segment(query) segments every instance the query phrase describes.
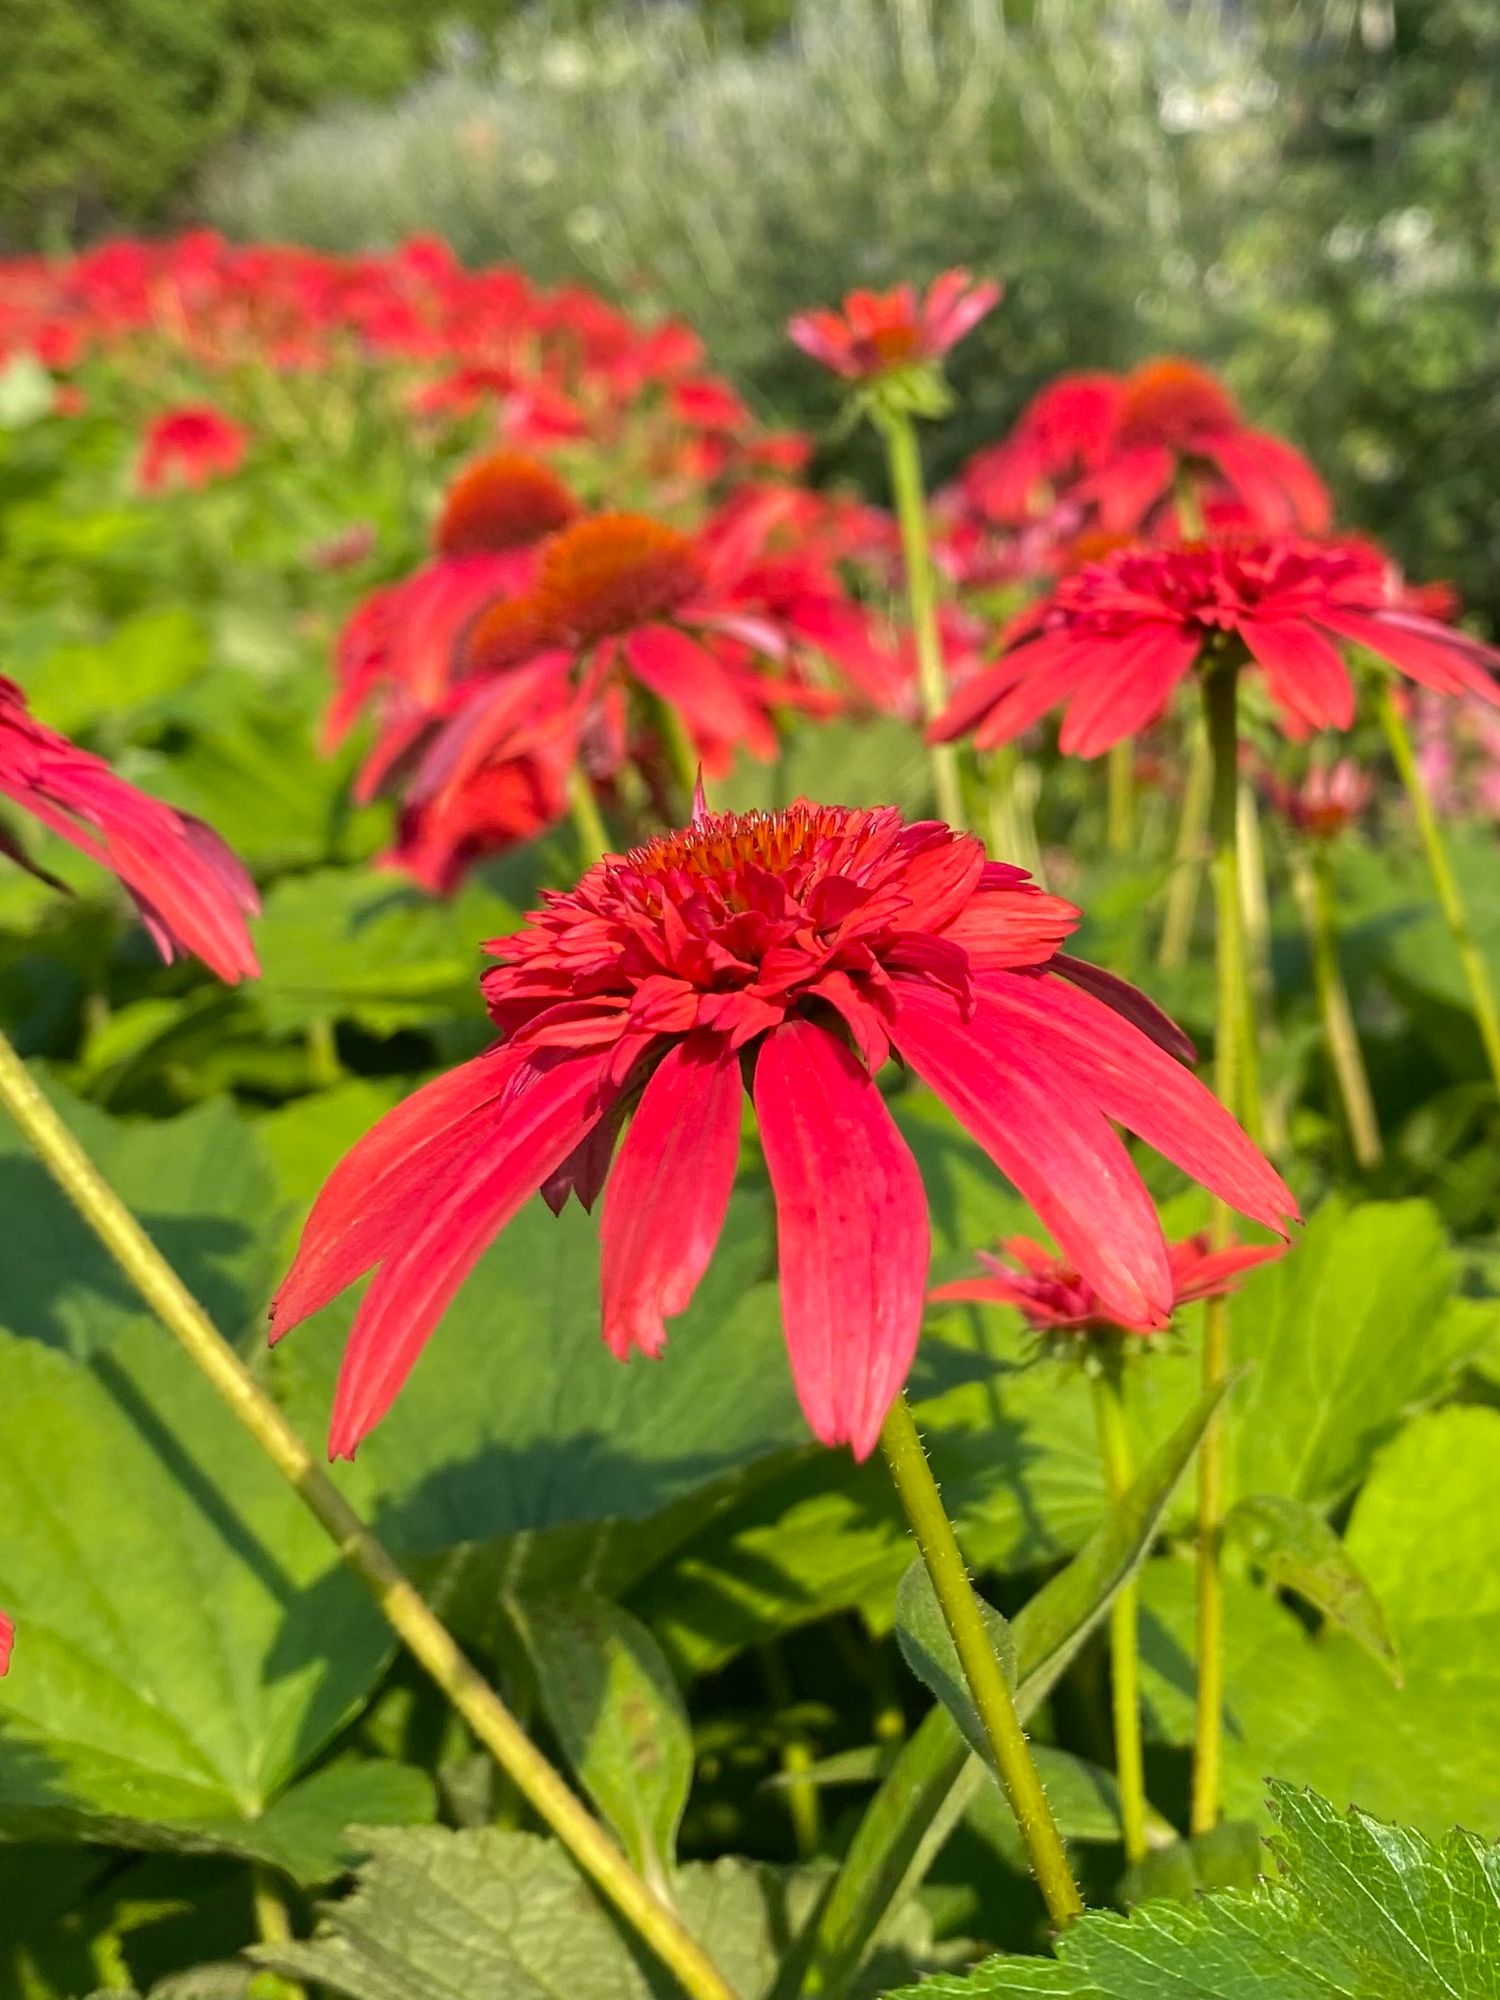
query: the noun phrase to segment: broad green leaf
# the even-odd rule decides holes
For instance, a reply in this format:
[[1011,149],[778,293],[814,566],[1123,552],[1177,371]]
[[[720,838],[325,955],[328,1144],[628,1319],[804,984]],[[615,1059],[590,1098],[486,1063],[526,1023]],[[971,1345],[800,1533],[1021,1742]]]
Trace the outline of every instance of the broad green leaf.
[[[282,1211],[273,1175],[252,1129],[224,1103],[208,1105],[169,1121],[116,1121],[43,1079],[50,1097],[112,1185],[139,1217],[157,1245],[223,1330],[234,1338],[260,1313],[274,1279],[277,1220]],[[12,1243],[25,1243],[26,1254],[0,1261],[0,1327],[83,1354],[108,1345],[133,1326],[155,1326],[154,1318],[7,1120],[0,1118],[0,1205]]]
[[[433,1829],[370,1833],[365,1842],[371,1857],[350,1896],[323,1907],[320,1931],[312,1942],[261,1948],[251,1954],[260,1962],[351,2000],[454,2000],[457,1994],[520,2000],[681,2000],[680,1990],[664,1968],[629,1942],[561,1849],[532,1835],[490,1829],[457,1833]],[[820,1877],[808,1871],[785,1874],[736,1859],[684,1866],[673,1879],[674,1902],[689,1929],[702,1941],[740,2000],[761,2000],[769,1993],[786,1940],[798,1931],[816,1898]],[[912,1976],[912,1953],[893,1952],[887,1979]]]
[[1471,2000],[1500,1995],[1500,1851],[1460,1831],[1437,1842],[1356,1811],[1344,1815],[1320,1797],[1276,1781],[1271,1788],[1279,1882],[1203,1897],[1195,1905],[1150,1902],[1127,1917],[1086,1913],[1058,1940],[1056,1960],[993,1959],[964,1979],[935,1978],[893,2000],[1000,2000],[1007,1995],[1050,1995],[1069,2000],[1161,2000],[1169,1994],[1201,2000]]
[[[340,1565],[323,1532],[163,1331],[129,1326],[87,1365],[38,1342],[0,1336],[0,1595],[20,1632],[0,1711],[0,1829],[24,1837],[80,1836],[131,1845],[218,1848],[266,1856],[318,1877],[337,1867],[350,1811],[366,1816],[379,1779],[324,1773],[297,1799],[289,1789],[378,1681],[394,1643],[365,1591]],[[404,1777],[399,1809],[422,1809]]]
[[1296,1593],[1365,1646],[1400,1685],[1400,1663],[1380,1604],[1350,1555],[1347,1547],[1321,1513],[1301,1502],[1280,1495],[1252,1495],[1238,1501],[1225,1520],[1226,1540],[1241,1549],[1271,1581]]
[[[852,1974],[883,1921],[915,1890],[945,1838],[985,1780],[984,1765],[972,1755],[944,1707],[933,1709],[899,1754],[857,1829],[813,1934],[803,1989],[808,1994],[836,1993]],[[1229,1385],[1209,1394],[1154,1455],[1127,1494],[1072,1562],[1037,1593],[1011,1622],[1017,1711],[1023,1721],[1037,1708],[1104,1614],[1120,1586],[1139,1569],[1209,1419]]]
[[397,876],[325,868],[283,881],[268,896],[256,936],[264,974],[257,993],[273,1033],[285,1033],[324,1019],[353,1019],[375,1034],[387,1034],[444,1013],[471,1017],[482,1040],[486,1026],[477,982],[483,966],[480,942],[513,925],[516,913],[473,887],[452,902],[430,897]]
[[[949,1713],[971,1750],[988,1762],[993,1754],[925,1563],[918,1557],[912,1561],[898,1588],[895,1609],[895,1634],[903,1657],[910,1670]],[[1016,1642],[1008,1622],[980,1597],[976,1600],[1007,1686],[1014,1688],[1017,1676]]]
[[544,1712],[575,1773],[642,1873],[664,1892],[675,1863],[677,1834],[692,1782],[694,1755],[691,1727],[679,1690],[652,1634],[623,1608],[594,1593],[578,1590],[510,1600],[508,1611],[526,1643]]
[[36,713],[64,734],[87,737],[109,752],[118,747],[112,739],[139,712],[195,679],[210,665],[210,640],[199,619],[182,607],[147,608],[120,622],[98,644],[61,646],[30,670],[27,677],[28,697]]
[[[1434,1832],[1455,1818],[1484,1836],[1500,1835],[1500,1412],[1452,1406],[1416,1419],[1381,1455],[1355,1506],[1346,1538],[1349,1554],[1378,1596],[1405,1669],[1400,1690],[1368,1652],[1342,1631],[1311,1635],[1301,1620],[1263,1591],[1230,1578],[1226,1588],[1225,1808],[1233,1817],[1260,1817],[1268,1771],[1311,1786],[1340,1804],[1352,1803]],[[1192,1736],[1192,1564],[1166,1558],[1148,1566],[1141,1580],[1143,1687],[1148,1733],[1184,1747]]]

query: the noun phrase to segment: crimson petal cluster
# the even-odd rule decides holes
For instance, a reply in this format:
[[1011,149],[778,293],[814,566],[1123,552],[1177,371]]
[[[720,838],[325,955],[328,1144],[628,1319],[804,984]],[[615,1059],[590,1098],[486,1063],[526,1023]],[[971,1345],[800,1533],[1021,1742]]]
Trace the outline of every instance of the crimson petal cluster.
[[878,1085],[893,1054],[936,1093],[1026,1198],[1108,1311],[1139,1325],[1165,1324],[1175,1293],[1158,1216],[1114,1127],[1123,1124],[1241,1211],[1277,1229],[1296,1214],[1290,1192],[1208,1090],[1162,1046],[1172,1031],[1133,990],[1059,953],[1079,913],[944,824],[802,801],[776,814],[713,815],[593,867],[571,892],[550,894],[518,933],[493,943],[485,991],[501,1042],[406,1100],[357,1145],[322,1190],[272,1314],[277,1338],[373,1268],[339,1376],[329,1449],[347,1455],[389,1406],[442,1313],[485,1246],[532,1193],[591,1204],[601,1194],[603,1336],[615,1354],[657,1353],[711,1261],[736,1173],[744,1092],[751,1097],[776,1204],[783,1322],[796,1389],[815,1435],[867,1454],[914,1358],[928,1273],[929,1227],[921,1178]]

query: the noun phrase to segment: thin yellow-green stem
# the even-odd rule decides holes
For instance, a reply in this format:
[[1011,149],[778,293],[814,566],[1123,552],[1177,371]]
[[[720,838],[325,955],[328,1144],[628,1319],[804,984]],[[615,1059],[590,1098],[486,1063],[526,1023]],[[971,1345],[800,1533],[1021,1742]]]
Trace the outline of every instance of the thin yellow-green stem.
[[[924,718],[934,722],[947,705],[948,692],[938,616],[935,580],[929,539],[926,502],[916,425],[909,416],[890,412],[879,424],[886,447],[889,474],[902,545],[909,609],[918,666],[919,690]],[[964,815],[957,749],[950,744],[929,747],[939,817],[951,826],[962,827]]]
[[733,1991],[679,1918],[637,1875],[622,1852],[527,1736],[498,1695],[481,1677],[382,1544],[372,1535],[273,1401],[259,1385],[103,1177],[37,1086],[5,1036],[0,1035],[0,1101],[93,1233],[265,1455],[299,1495],[350,1567],[368,1587],[394,1631],[582,1869],[695,2000],[734,2000]]
[[[1244,1002],[1248,978],[1238,860],[1237,819],[1237,664],[1212,665],[1203,678],[1205,717],[1212,769],[1210,824],[1217,927],[1216,1091],[1227,1109],[1238,1114],[1243,1094]],[[1211,1830],[1219,1821],[1223,1722],[1223,1660],[1222,1527],[1224,1507],[1224,1448],[1221,1421],[1216,1415],[1208,1424],[1198,1454],[1196,1616],[1197,1695],[1190,1823],[1193,1833]],[[1219,1388],[1229,1372],[1230,1334],[1228,1299],[1209,1299],[1204,1310],[1202,1378],[1205,1391]],[[1225,1203],[1214,1202],[1209,1230],[1215,1247],[1223,1247],[1230,1239],[1230,1213]]]
[[580,763],[575,762],[569,774],[568,785],[569,807],[582,858],[582,866],[587,867],[611,851],[610,839],[590,778]]
[[1107,762],[1107,846],[1113,854],[1128,854],[1132,849],[1135,826],[1135,741],[1128,737],[1110,747]]
[[1023,867],[1036,881],[1045,885],[1045,866],[1037,833],[1035,808],[1040,785],[1036,768],[1023,754],[1019,744],[1012,742],[1000,746],[980,763],[986,806],[988,844],[992,857]]
[[1206,736],[1197,727],[1192,730],[1174,858],[1173,872],[1167,890],[1165,917],[1157,961],[1163,970],[1180,970],[1187,962],[1198,902],[1211,787],[1211,759]]
[[1274,990],[1272,973],[1270,908],[1259,815],[1252,786],[1241,780],[1237,789],[1236,827],[1241,915],[1244,934],[1247,976],[1242,1005],[1241,1089],[1240,1118],[1247,1132],[1262,1148],[1268,1143],[1269,1119],[1260,1081],[1260,1049],[1269,1034]]
[[1066,1924],[1082,1911],[1082,1900],[1011,1693],[988,1632],[961,1553],[907,1401],[903,1395],[894,1404],[881,1431],[881,1446],[936,1596],[1049,1913],[1058,1924]]
[[[1109,1629],[1112,1709],[1122,1837],[1127,1863],[1135,1864],[1147,1854],[1147,1811],[1139,1697],[1137,1588],[1133,1579],[1121,1585],[1111,1605]],[[1117,1505],[1128,1490],[1134,1474],[1121,1392],[1122,1355],[1116,1351],[1099,1354],[1090,1375],[1101,1458],[1111,1504]]]
[[1418,766],[1411,740],[1389,682],[1380,687],[1379,709],[1386,740],[1409,799],[1441,912],[1456,946],[1470,995],[1476,1023],[1495,1086],[1500,1090],[1500,1012],[1490,974],[1474,936],[1472,924],[1448,854],[1429,791]]
[[[814,1761],[812,1749],[806,1739],[797,1734],[784,1741],[780,1756],[788,1812],[799,1858],[807,1860],[817,1853],[823,1834],[821,1805],[817,1786],[808,1776]],[[793,1691],[782,1655],[774,1642],[763,1648],[762,1659],[768,1689],[778,1710],[785,1710],[793,1706]]]
[[[293,1932],[286,1904],[272,1871],[263,1864],[254,1864],[252,1870],[252,1904],[257,1933],[262,1943],[273,1946],[292,1942]],[[306,1988],[296,1981],[277,1975],[262,1975],[267,1995],[274,1993],[276,2000],[307,2000]]]
[[1293,847],[1290,859],[1291,883],[1308,941],[1325,1044],[1340,1096],[1354,1156],[1359,1166],[1368,1171],[1379,1164],[1383,1156],[1382,1137],[1353,1014],[1338,958],[1334,902],[1327,855],[1320,847],[1310,852],[1300,844]]

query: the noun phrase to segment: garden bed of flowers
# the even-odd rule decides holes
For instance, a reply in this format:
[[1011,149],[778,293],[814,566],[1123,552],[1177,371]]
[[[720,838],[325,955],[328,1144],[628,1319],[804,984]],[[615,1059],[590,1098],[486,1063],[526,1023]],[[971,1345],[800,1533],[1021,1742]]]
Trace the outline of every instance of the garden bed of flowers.
[[457,260],[436,240],[346,259],[198,234],[0,265],[0,1594],[0,2000],[146,1996],[817,1996],[1190,1993],[1235,2000],[1491,1991],[1500,1908],[1500,1368],[1496,801],[1500,663],[1450,589],[1348,531],[1319,469],[1187,357],[1058,376],[938,489],[923,477],[955,412],[943,357],[1005,304],[999,271],[807,305],[786,342],[886,475],[868,492],[812,484],[813,439],[759,423],[688,327]]

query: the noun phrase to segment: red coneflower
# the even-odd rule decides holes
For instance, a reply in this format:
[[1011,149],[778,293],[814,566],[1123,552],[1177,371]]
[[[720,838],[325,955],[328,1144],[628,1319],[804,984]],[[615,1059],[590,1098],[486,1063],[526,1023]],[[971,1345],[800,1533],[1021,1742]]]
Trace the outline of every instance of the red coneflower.
[[[253,884],[238,860],[207,826],[134,789],[104,763],[30,717],[20,688],[0,677],[0,794],[18,804],[49,830],[115,874],[132,897],[163,958],[170,964],[179,948],[197,955],[219,977],[230,984],[259,971],[244,919],[260,908]],[[0,851],[39,875],[15,836],[0,821]]]
[[[1127,1319],[1105,1309],[1094,1287],[1066,1260],[1055,1256],[1032,1238],[1019,1234],[1000,1243],[1000,1257],[981,1251],[976,1256],[986,1275],[939,1285],[929,1295],[932,1301],[1011,1305],[1019,1309],[1029,1326],[1038,1333],[1156,1333],[1162,1323]],[[1212,1247],[1206,1231],[1168,1245],[1173,1314],[1188,1304],[1227,1295],[1247,1270],[1281,1256],[1285,1245]]]
[[977,746],[988,749],[1017,736],[1060,702],[1068,704],[1059,742],[1065,754],[1093,757],[1162,716],[1179,684],[1206,653],[1236,642],[1259,670],[1285,731],[1296,738],[1323,727],[1346,729],[1354,718],[1354,687],[1334,641],[1351,642],[1374,652],[1414,680],[1449,694],[1471,692],[1500,703],[1493,672],[1500,653],[1424,612],[1375,550],[1355,542],[1317,543],[1286,537],[1121,549],[1061,580],[1049,595],[1024,610],[1001,634],[1005,649],[996,664],[964,687],[931,732],[947,742],[973,731]]
[[1299,832],[1316,840],[1333,839],[1368,809],[1375,792],[1374,778],[1353,760],[1345,757],[1330,764],[1314,764],[1298,782],[1283,780],[1271,771],[1263,775],[1260,785],[1269,804]]
[[211,404],[186,405],[163,413],[151,421],[144,434],[136,474],[137,487],[144,492],[155,492],[175,484],[195,489],[238,470],[246,455],[251,433]]
[[447,493],[434,534],[435,558],[408,578],[372,593],[352,614],[337,644],[335,670],[339,684],[324,723],[325,747],[337,747],[364,706],[375,703],[379,731],[377,743],[357,782],[358,797],[374,797],[393,767],[414,747],[441,713],[452,688],[460,640],[482,610],[499,596],[523,591],[531,581],[536,545],[577,516],[579,505],[563,481],[542,462],[519,452],[499,449],[462,469]]
[[860,289],[847,294],[841,311],[821,309],[799,314],[790,321],[787,332],[796,346],[847,380],[866,381],[940,359],[998,303],[1003,288],[997,283],[975,283],[966,270],[954,269],[936,278],[923,298],[912,284],[902,284],[883,294]]
[[666,1319],[685,1309],[712,1256],[736,1173],[743,1089],[753,1100],[778,1213],[783,1320],[797,1392],[815,1435],[867,1454],[910,1366],[919,1331],[930,1249],[926,1205],[918,1170],[878,1090],[877,1072],[894,1052],[936,1092],[1031,1203],[1108,1310],[1144,1325],[1164,1323],[1173,1303],[1171,1270],[1156,1213],[1113,1125],[1117,1120],[1255,1219],[1279,1228],[1296,1213],[1291,1193],[1204,1086],[1135,1023],[1151,1010],[1131,989],[1057,955],[1079,913],[942,824],[905,822],[897,812],[798,804],[774,814],[714,815],[591,868],[572,892],[552,894],[517,934],[494,942],[485,993],[502,1042],[409,1098],[358,1144],[322,1190],[272,1314],[277,1338],[375,1267],[344,1358],[329,1441],[334,1455],[350,1453],[390,1404],[444,1309],[486,1245],[531,1194],[604,1196],[601,1229],[604,1338],[616,1355],[662,1350]]
[[1327,490],[1310,464],[1284,440],[1248,425],[1223,382],[1194,362],[1170,356],[1151,360],[1122,378],[1099,372],[1064,375],[1038,393],[1002,442],[975,455],[961,479],[966,498],[984,518],[1013,526],[1035,520],[1061,505],[1077,526],[1122,536],[1177,528],[1175,498],[1180,480],[1190,484],[1203,524],[1243,527],[1248,533],[1324,532],[1331,514]]

